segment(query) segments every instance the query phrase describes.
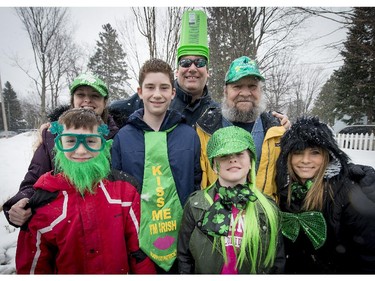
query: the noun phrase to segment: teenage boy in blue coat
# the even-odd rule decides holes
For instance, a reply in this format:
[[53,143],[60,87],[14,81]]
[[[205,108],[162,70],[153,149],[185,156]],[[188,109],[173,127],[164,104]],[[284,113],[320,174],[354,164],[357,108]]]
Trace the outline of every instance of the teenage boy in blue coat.
[[144,104],[144,108],[136,111],[129,118],[126,125],[121,129],[114,139],[112,151],[112,164],[115,169],[121,170],[135,177],[140,183],[141,187],[139,191],[141,196],[140,247],[156,264],[159,273],[177,273],[177,263],[175,262],[177,254],[177,238],[184,205],[189,195],[196,190],[200,189],[201,171],[199,159],[201,147],[198,136],[193,128],[184,123],[184,119],[179,112],[167,109],[176,94],[173,85],[173,71],[167,63],[159,59],[151,59],[142,66],[139,76],[139,87],[137,91]]

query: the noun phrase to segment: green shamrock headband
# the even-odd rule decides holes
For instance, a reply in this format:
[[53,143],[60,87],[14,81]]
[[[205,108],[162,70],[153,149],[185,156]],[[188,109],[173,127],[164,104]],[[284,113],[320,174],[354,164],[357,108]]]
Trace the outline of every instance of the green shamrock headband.
[[[52,134],[55,134],[60,135],[63,133],[64,129],[63,125],[59,123],[57,122],[59,121],[55,121],[51,123],[51,125],[50,130]],[[98,128],[98,133],[102,136],[108,136],[109,132],[108,126],[105,124],[101,124]]]

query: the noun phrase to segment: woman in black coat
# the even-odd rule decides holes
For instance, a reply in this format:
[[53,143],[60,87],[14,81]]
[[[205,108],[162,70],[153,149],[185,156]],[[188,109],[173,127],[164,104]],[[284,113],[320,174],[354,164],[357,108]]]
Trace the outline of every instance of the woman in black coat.
[[349,179],[349,158],[338,146],[331,131],[328,126],[315,117],[302,117],[286,132],[281,141],[281,153],[277,163],[277,180],[280,208],[283,212],[283,218],[282,229],[285,243],[286,265],[285,272],[305,274],[333,273],[337,274],[348,273],[375,273],[375,215],[374,184],[362,187]]
[[[23,225],[31,216],[31,210],[27,204],[28,201],[34,193],[33,185],[41,175],[54,169],[53,156],[54,158],[54,141],[55,135],[48,130],[48,126],[42,125],[40,140],[35,151],[27,172],[20,186],[18,193],[8,200],[3,206],[4,214],[10,224],[17,227]],[[119,129],[109,113],[106,107],[109,96],[108,90],[106,84],[99,78],[89,73],[85,73],[76,77],[70,87],[71,99],[70,106],[62,106],[57,108],[49,114],[50,122],[56,121],[62,113],[70,108],[89,108],[99,115],[108,126],[109,132],[107,139],[112,139]]]

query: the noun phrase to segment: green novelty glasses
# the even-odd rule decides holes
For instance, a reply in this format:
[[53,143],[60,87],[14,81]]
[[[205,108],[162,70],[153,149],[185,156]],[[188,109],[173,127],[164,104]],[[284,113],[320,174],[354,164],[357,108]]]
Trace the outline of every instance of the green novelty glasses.
[[102,151],[105,147],[106,141],[102,135],[96,134],[78,134],[68,133],[66,134],[62,134],[58,135],[55,139],[55,143],[57,147],[60,151],[67,152],[71,152],[77,149],[81,143],[83,144],[86,149],[92,152],[97,152]]

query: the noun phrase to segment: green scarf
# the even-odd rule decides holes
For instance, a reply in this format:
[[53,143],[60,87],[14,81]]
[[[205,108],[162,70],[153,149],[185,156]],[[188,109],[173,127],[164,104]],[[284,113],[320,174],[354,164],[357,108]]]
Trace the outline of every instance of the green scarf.
[[219,199],[215,201],[205,213],[204,218],[202,224],[201,230],[205,233],[212,236],[228,236],[230,224],[232,210],[232,206],[234,206],[242,212],[246,207],[249,202],[255,202],[257,199],[256,195],[253,193],[247,185],[241,185],[239,184],[233,187],[225,187],[219,186],[217,180],[216,189],[219,196]]
[[306,195],[312,186],[313,185],[313,181],[309,179],[309,180],[306,181],[305,184],[301,184],[297,182],[293,182],[291,185],[291,197],[292,201],[301,200],[303,200],[306,196]]

